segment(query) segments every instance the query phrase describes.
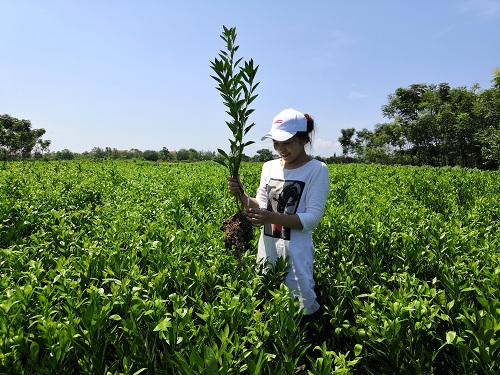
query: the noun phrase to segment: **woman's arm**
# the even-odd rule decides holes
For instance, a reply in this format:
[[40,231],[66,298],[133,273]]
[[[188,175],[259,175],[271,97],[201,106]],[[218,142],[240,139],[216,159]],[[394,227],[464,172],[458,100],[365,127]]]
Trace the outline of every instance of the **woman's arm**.
[[275,224],[292,229],[296,229],[303,230],[303,225],[298,215],[296,214],[291,215],[275,212],[270,211],[256,207],[257,208],[252,207],[252,208],[247,209],[247,217],[252,224],[256,226],[260,226],[266,224]]
[[320,169],[310,181],[310,188],[306,197],[306,208],[305,212],[297,213],[304,227],[304,230],[314,230],[317,226],[323,216],[326,202],[328,195],[330,186],[328,169],[326,165],[322,164]]

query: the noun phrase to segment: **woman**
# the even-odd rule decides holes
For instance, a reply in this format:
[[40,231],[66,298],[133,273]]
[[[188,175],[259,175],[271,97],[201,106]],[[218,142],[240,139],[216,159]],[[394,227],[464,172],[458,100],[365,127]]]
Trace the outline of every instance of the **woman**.
[[229,192],[241,199],[247,210],[247,217],[254,226],[263,226],[258,247],[258,261],[274,263],[278,257],[289,258],[289,269],[284,283],[299,300],[301,308],[305,309],[305,315],[311,315],[320,308],[314,290],[313,268],[314,246],[311,235],[321,220],[329,190],[329,176],[327,166],[323,163],[306,155],[305,146],[312,141],[310,137],[314,129],[314,121],[310,116],[291,109],[285,109],[274,118],[270,132],[261,139],[273,139],[274,148],[278,153],[280,158],[264,163],[260,183],[255,199],[242,192],[241,181],[228,177]]

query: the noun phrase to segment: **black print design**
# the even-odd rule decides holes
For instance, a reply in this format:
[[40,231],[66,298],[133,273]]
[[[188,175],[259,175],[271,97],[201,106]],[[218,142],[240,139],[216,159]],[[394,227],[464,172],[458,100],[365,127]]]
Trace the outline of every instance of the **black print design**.
[[[302,194],[305,184],[303,181],[289,180],[281,180],[271,179],[267,186],[267,194],[268,198],[267,207],[269,211],[289,214],[291,215],[295,214],[299,205]],[[279,226],[281,225],[269,224],[264,226],[264,234],[276,238],[281,238],[289,241],[291,233],[290,228]]]

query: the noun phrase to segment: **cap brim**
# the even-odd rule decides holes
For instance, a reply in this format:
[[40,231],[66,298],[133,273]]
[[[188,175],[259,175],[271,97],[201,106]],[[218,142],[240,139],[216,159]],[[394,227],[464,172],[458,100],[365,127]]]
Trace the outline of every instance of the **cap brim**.
[[286,141],[293,137],[296,133],[296,132],[292,133],[277,129],[273,129],[270,133],[268,133],[261,138],[262,142],[266,139],[271,139],[275,141],[282,142]]

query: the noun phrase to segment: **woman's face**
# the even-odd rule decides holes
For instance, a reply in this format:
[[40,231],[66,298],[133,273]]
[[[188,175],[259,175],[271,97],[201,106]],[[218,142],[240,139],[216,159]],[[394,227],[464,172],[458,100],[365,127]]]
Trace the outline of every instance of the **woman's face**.
[[292,167],[298,162],[302,161],[302,159],[306,154],[304,146],[305,146],[305,142],[301,139],[295,136],[288,140],[281,142],[273,140],[274,149],[279,154],[285,165]]

